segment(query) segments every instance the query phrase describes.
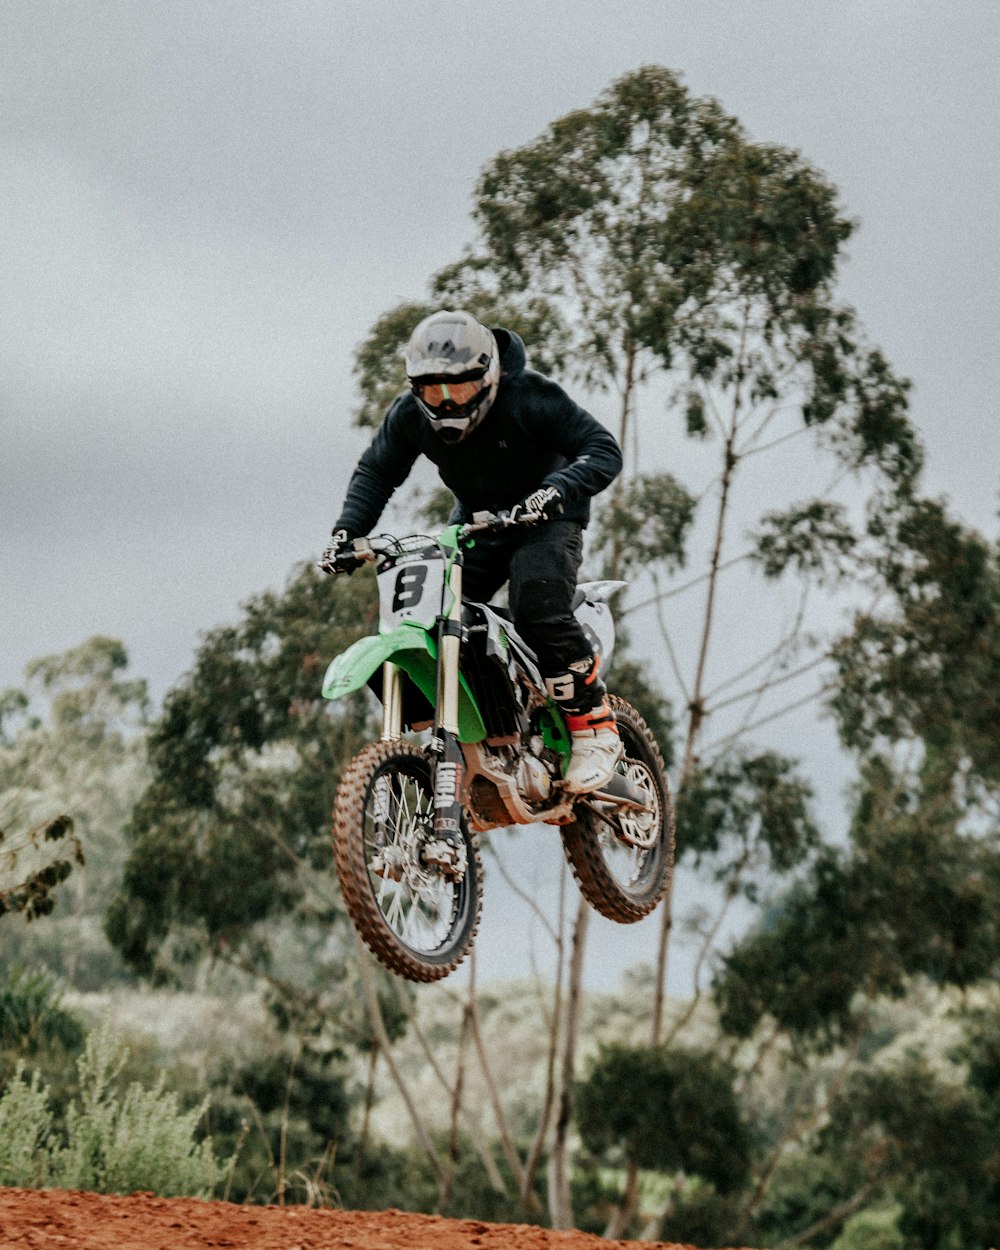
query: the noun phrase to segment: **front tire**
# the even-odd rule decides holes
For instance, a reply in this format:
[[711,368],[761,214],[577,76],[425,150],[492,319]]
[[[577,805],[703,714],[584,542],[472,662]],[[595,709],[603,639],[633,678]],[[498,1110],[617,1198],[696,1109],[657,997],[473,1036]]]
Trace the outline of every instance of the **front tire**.
[[414,982],[433,982],[446,976],[459,965],[471,946],[478,927],[482,892],[482,871],[476,835],[461,821],[468,866],[461,881],[451,881],[421,861],[421,847],[433,837],[433,787],[431,762],[420,748],[406,741],[379,741],[364,747],[345,770],[337,791],[333,812],[333,848],[345,906],[362,940],[387,969]]
[[562,828],[564,850],[583,897],[598,913],[618,923],[635,923],[651,913],[667,889],[672,875],[674,848],[674,815],[660,748],[643,718],[628,702],[614,695],[607,696],[626,750],[617,770],[647,794],[651,813],[625,813],[608,805],[603,812],[585,796],[577,806],[577,819]]

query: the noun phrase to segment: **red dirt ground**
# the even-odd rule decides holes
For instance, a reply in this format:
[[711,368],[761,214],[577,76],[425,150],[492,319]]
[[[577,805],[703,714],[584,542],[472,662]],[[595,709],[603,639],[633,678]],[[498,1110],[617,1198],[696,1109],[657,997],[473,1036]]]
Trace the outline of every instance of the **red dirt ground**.
[[162,1199],[149,1194],[116,1197],[71,1191],[0,1189],[0,1250],[16,1247],[34,1250],[195,1250],[224,1247],[234,1250],[471,1250],[638,1250],[655,1245],[661,1250],[695,1250],[672,1243],[608,1241],[583,1233],[553,1231],[531,1226],[491,1224],[470,1220],[453,1220],[392,1210],[369,1212],[250,1206],[182,1199]]

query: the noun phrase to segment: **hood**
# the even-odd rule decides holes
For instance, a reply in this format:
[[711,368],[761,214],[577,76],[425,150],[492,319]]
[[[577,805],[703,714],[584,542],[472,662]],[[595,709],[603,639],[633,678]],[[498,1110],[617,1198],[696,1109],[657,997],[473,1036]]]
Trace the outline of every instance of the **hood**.
[[520,373],[526,368],[527,362],[526,349],[523,341],[517,333],[498,327],[490,327],[497,342],[500,357],[501,379],[510,378]]

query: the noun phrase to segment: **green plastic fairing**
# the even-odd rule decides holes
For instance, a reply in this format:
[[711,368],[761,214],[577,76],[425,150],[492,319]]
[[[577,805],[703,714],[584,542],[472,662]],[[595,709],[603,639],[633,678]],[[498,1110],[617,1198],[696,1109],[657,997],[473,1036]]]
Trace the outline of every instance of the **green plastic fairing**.
[[[328,668],[323,681],[322,692],[325,698],[333,700],[339,699],[363,687],[386,661],[391,661],[411,679],[433,706],[436,698],[436,645],[433,639],[422,627],[404,624],[391,631],[361,639],[335,658]],[[481,716],[464,677],[460,677],[459,700],[459,739],[464,742],[476,742],[485,738],[485,730]]]

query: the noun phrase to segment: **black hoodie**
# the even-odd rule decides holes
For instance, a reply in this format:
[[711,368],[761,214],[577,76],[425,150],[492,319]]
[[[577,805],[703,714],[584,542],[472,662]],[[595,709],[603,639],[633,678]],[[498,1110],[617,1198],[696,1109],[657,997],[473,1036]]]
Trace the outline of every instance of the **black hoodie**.
[[393,403],[368,449],[363,453],[349,483],[343,510],[335,526],[357,536],[367,534],[378,520],[394,490],[406,479],[417,457],[423,454],[437,466],[441,479],[457,498],[453,521],[468,521],[474,512],[507,510],[543,485],[554,485],[565,498],[563,518],[588,523],[591,497],[607,487],[622,469],[622,456],[615,438],[550,379],[527,368],[524,343],[516,333],[494,328],[500,352],[501,378],[495,400],[483,420],[459,443],[446,443],[433,429],[408,390]]

